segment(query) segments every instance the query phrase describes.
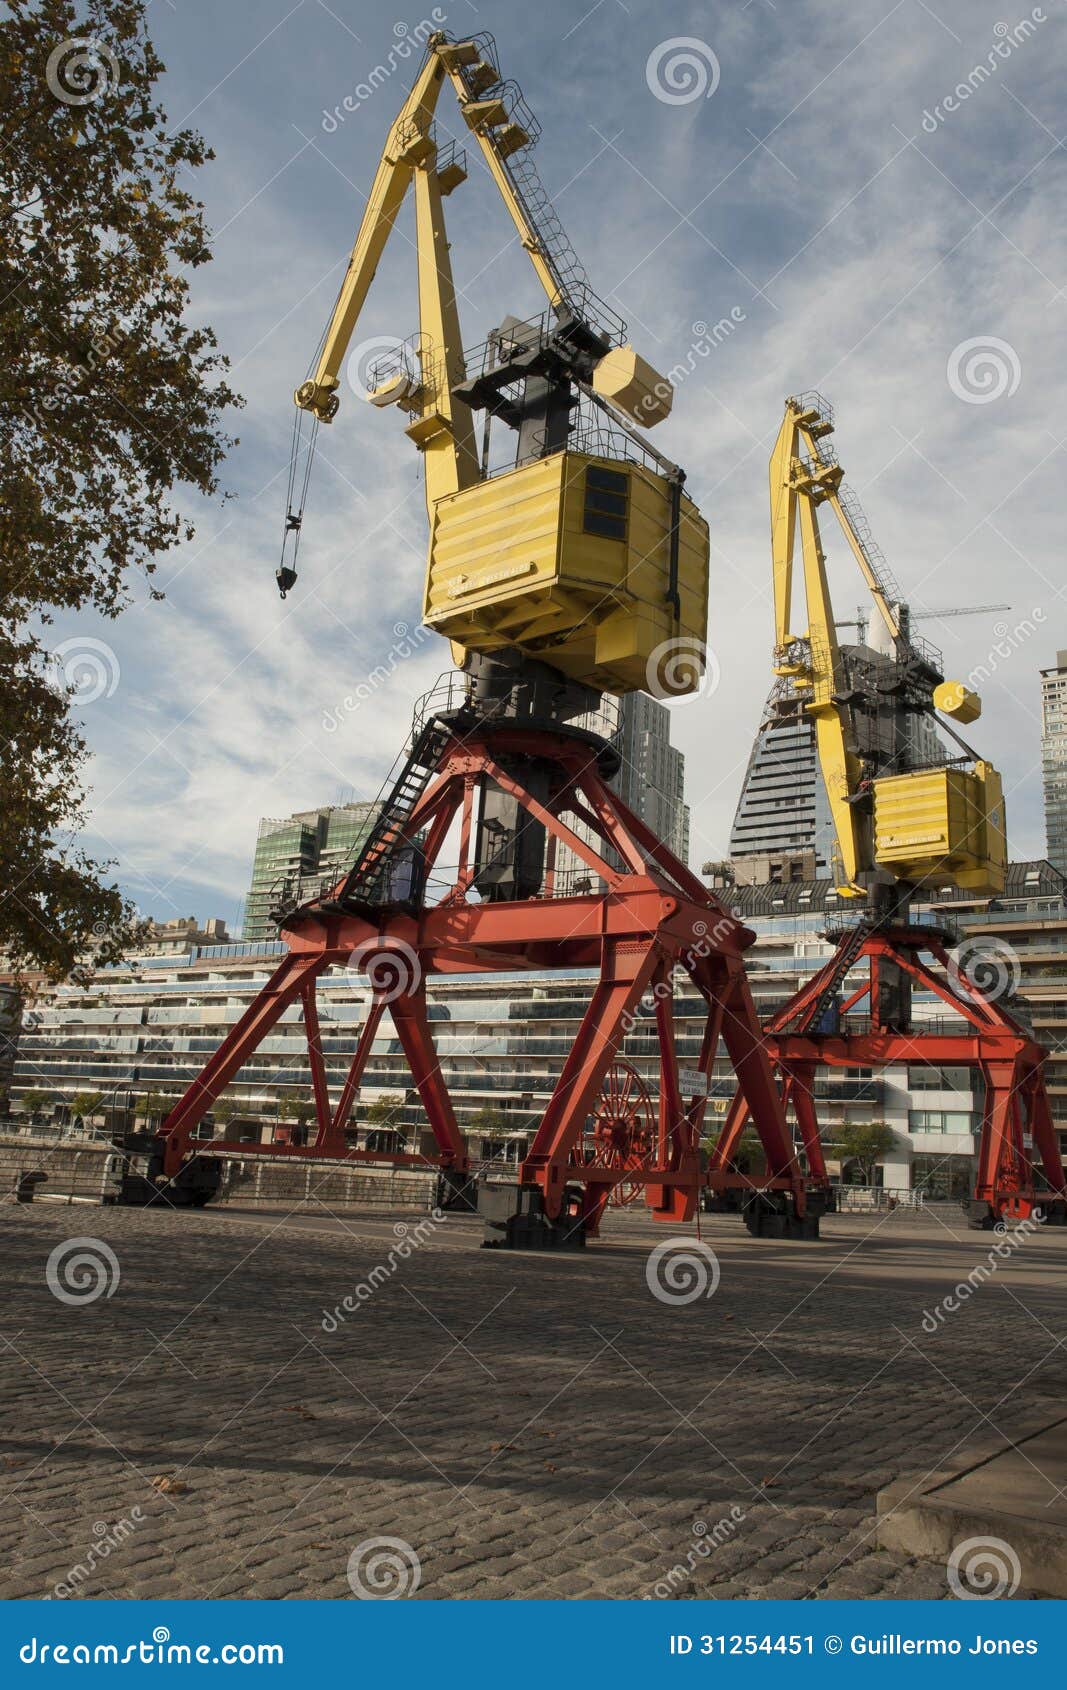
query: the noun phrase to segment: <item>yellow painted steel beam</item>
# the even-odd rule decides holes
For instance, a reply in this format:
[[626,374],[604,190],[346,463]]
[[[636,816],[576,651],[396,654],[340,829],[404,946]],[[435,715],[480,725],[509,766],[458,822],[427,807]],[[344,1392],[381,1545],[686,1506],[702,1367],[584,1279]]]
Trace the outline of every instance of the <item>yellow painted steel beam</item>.
[[428,131],[445,73],[437,54],[431,52],[398,116],[381,155],[342,286],[327,331],[314,376],[297,390],[295,402],[328,423],[336,413],[340,369],[388,238],[418,162],[425,159],[431,144]]
[[563,295],[554,278],[537,231],[526,215],[515,193],[510,177],[494,144],[492,136],[493,127],[502,127],[491,120],[501,115],[488,109],[490,102],[471,102],[458,67],[447,71],[454,87],[461,112],[479,146],[487,166],[515,226],[521,243],[528,256],[551,306],[559,305]]
[[420,327],[420,390],[417,398],[423,435],[418,441],[424,456],[426,501],[431,521],[436,500],[470,486],[479,478],[472,409],[453,400],[452,389],[466,377],[455,289],[440,188],[433,159],[415,170],[415,189]]

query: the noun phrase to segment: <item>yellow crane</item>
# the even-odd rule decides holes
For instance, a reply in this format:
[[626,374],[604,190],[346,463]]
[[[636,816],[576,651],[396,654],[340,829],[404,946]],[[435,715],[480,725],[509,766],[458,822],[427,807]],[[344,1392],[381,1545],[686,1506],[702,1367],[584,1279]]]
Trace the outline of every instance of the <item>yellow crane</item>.
[[[672,387],[627,343],[623,325],[591,291],[531,159],[540,129],[516,85],[501,77],[491,36],[455,41],[442,32],[429,37],[425,62],[386,139],[343,284],[313,369],[294,397],[316,428],[337,416],[342,366],[382,254],[409,187],[414,191],[420,330],[374,371],[369,399],[378,407],[398,406],[408,417],[406,432],[422,455],[431,536],[422,619],[451,642],[459,666],[476,669],[481,660],[538,663],[582,686],[621,693],[647,687],[652,664],[662,691],[687,692],[699,686],[708,621],[708,526],[684,491],[684,474],[639,432],[670,414]],[[468,177],[465,153],[440,140],[432,118],[446,82],[547,297],[548,313],[533,319],[506,318],[473,353],[464,353],[443,202]],[[279,581],[283,596],[293,585],[304,503],[289,508]],[[489,432],[498,420],[518,436],[514,461],[501,470],[491,465]],[[485,413],[480,450],[473,413]],[[675,661],[657,664],[665,646]]]
[[[814,720],[818,759],[827,792],[838,848],[834,875],[842,895],[874,901],[879,884],[905,892],[912,887],[953,885],[993,893],[1003,889],[1007,855],[1002,783],[993,766],[970,751],[954,725],[971,723],[980,716],[980,698],[963,683],[944,679],[939,654],[911,632],[907,608],[896,591],[858,503],[843,484],[843,469],[829,440],[834,427],[832,410],[819,394],[788,398],[769,468],[775,624],[775,673],[792,687],[800,708]],[[837,636],[818,518],[822,504],[831,509],[869,591],[884,645],[892,660],[892,705],[900,729],[881,758],[863,750],[855,732],[858,711],[885,707],[886,683],[877,684],[878,697],[864,695],[863,675],[845,661]],[[916,724],[933,720],[956,741],[961,756],[931,755],[917,746]],[[798,634],[794,625],[794,553],[799,530],[807,628]]]

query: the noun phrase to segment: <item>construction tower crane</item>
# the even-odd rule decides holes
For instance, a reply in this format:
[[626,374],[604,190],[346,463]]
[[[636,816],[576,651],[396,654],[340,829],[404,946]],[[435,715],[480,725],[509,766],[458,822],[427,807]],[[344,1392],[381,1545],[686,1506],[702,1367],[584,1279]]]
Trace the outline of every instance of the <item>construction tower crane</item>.
[[[470,1159],[433,1043],[426,986],[433,973],[591,969],[597,972],[587,1009],[514,1181],[476,1189],[493,1242],[513,1247],[574,1247],[596,1232],[606,1206],[642,1195],[653,1217],[669,1225],[690,1220],[708,1182],[699,1144],[716,1050],[723,1044],[765,1151],[766,1177],[749,1191],[754,1228],[816,1238],[829,1183],[795,1151],[742,960],[754,937],[628,808],[608,783],[619,768],[619,750],[578,720],[604,692],[688,693],[700,684],[707,630],[709,529],[685,491],[683,470],[650,444],[640,429],[668,417],[672,389],[627,343],[624,326],[592,292],[544,192],[531,156],[539,128],[515,83],[503,80],[491,36],[458,41],[437,33],[384,146],[345,278],[315,363],[294,397],[311,436],[296,445],[279,589],[292,591],[316,430],[337,417],[342,364],[383,249],[409,187],[414,189],[420,328],[372,374],[371,403],[400,409],[423,463],[430,534],[423,618],[449,641],[461,670],[418,704],[410,738],[383,790],[375,823],[342,876],[317,888],[279,886],[275,912],[288,954],[163,1124],[153,1174],[167,1201],[205,1202],[236,1145],[193,1140],[199,1121],[290,1006],[302,1009],[317,1128],[312,1145],[271,1145],[269,1153],[436,1167],[442,1203],[471,1205]],[[442,203],[466,178],[465,156],[439,139],[432,114],[446,82],[526,250],[549,307],[535,318],[504,317],[472,353],[463,349]],[[388,1011],[435,1144],[432,1155],[385,1154],[352,1145],[347,1124],[379,1026]],[[319,1032],[316,980],[340,964],[364,972],[372,994],[364,1023],[335,1096]],[[707,1016],[697,1058],[679,1066],[672,1004],[683,980],[703,1000]],[[659,1051],[657,1102],[620,1055],[626,1035],[643,1022],[641,1049]],[[498,468],[489,433],[502,425],[515,441],[509,462]],[[583,865],[573,884],[556,864],[561,845]],[[715,1175],[718,1190],[742,1183],[726,1168]],[[458,836],[458,861],[444,866],[443,851]]]
[[[817,754],[836,835],[836,894],[856,912],[825,934],[836,943],[831,959],[770,1021],[765,1031],[811,1167],[825,1168],[814,1106],[814,1075],[820,1065],[880,1068],[891,1063],[974,1066],[983,1075],[984,1109],[972,1219],[977,1226],[1029,1215],[1038,1202],[1047,1219],[1067,1220],[1067,1189],[1044,1082],[1045,1051],[1003,1003],[986,998],[947,953],[956,936],[949,929],[911,922],[910,905],[915,891],[959,888],[976,897],[1002,891],[1008,855],[1000,775],[965,744],[957,729],[978,719],[981,701],[965,684],[945,679],[940,654],[912,631],[907,608],[857,501],[847,488],[832,442],[833,412],[818,393],[789,399],[770,462],[770,508],[775,617],[774,673],[779,677],[778,709],[814,721]],[[838,645],[817,511],[831,508],[870,593],[881,650]],[[712,1159],[712,1169],[729,1169],[749,1112],[741,1093],[735,1095]],[[944,1030],[912,1019],[913,990],[934,994],[959,1030]],[[794,558],[796,533],[800,535],[807,628],[795,632]],[[947,754],[932,724],[955,741],[956,755]],[[1041,1175],[1052,1196],[1038,1195]]]
[[[970,606],[954,606],[935,610],[896,606],[898,614],[904,610],[910,624],[920,620],[935,620],[940,621],[961,617],[1010,611],[1011,606],[1004,603]],[[857,641],[863,644],[871,618],[870,611],[861,604],[854,620],[839,620],[834,623],[837,628],[849,627],[857,629]]]

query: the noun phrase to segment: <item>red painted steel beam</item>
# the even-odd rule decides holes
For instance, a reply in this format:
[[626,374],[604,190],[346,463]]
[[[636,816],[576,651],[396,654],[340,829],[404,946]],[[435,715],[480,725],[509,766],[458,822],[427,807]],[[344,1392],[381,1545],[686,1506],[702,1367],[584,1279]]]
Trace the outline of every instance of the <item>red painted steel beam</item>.
[[251,1004],[224,1039],[197,1079],[193,1081],[162,1123],[161,1135],[165,1140],[164,1172],[170,1177],[176,1175],[191,1144],[192,1132],[234,1076],[291,1004],[299,997],[305,980],[314,978],[326,965],[320,954],[298,956],[291,953],[282,962]]
[[465,1172],[468,1165],[468,1157],[432,1040],[426,1005],[424,978],[411,992],[397,997],[388,1006],[413,1079],[441,1154],[443,1165]]
[[520,1183],[540,1185],[546,1212],[551,1219],[560,1214],[571,1159],[600,1089],[608,1066],[617,1053],[625,1033],[623,1020],[632,1010],[652,978],[658,959],[655,943],[651,941],[622,944],[605,942],[600,976],[552,1096],[520,1171]]

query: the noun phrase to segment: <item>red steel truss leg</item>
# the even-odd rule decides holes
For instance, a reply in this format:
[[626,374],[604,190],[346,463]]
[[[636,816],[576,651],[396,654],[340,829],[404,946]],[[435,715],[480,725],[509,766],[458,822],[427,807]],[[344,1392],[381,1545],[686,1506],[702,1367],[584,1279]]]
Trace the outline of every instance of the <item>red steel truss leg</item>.
[[192,1132],[234,1076],[288,1007],[302,992],[305,981],[313,981],[327,964],[321,954],[291,954],[280,965],[246,1011],[236,1023],[195,1081],[190,1085],[162,1124],[161,1137],[165,1140],[164,1173],[171,1179],[180,1171],[183,1159],[190,1147]]
[[309,1062],[311,1072],[317,1125],[316,1143],[329,1133],[331,1118],[327,1078],[322,1050],[316,998],[316,981],[314,977],[304,980],[301,986],[301,995]]
[[412,1076],[442,1157],[442,1165],[465,1172],[468,1165],[467,1150],[460,1133],[432,1039],[426,1005],[425,981],[421,981],[416,989],[393,1000],[390,1004],[390,1012]]
[[1062,1195],[1065,1187],[1064,1167],[1061,1159],[1048,1096],[1041,1066],[1035,1066],[1027,1075],[1023,1093],[1030,1130],[1046,1179],[1053,1190]]
[[804,1186],[797,1163],[780,1093],[776,1083],[766,1043],[757,1018],[748,981],[739,961],[730,968],[729,985],[725,993],[722,1035],[750,1115],[767,1157],[767,1172],[772,1177],[788,1177],[794,1185],[799,1213],[803,1213]]
[[814,1100],[814,1064],[791,1064],[782,1068],[789,1084],[789,1090],[806,1156],[809,1176],[823,1184],[828,1179]]
[[1023,1161],[1017,1094],[1020,1078],[1017,1062],[988,1060],[982,1065],[987,1087],[987,1103],[980,1146],[975,1196],[989,1202],[997,1212],[1015,1212],[1019,1194],[1030,1184],[1029,1172]]
[[601,974],[536,1135],[520,1170],[520,1183],[540,1185],[546,1214],[554,1220],[561,1210],[570,1159],[600,1090],[607,1067],[617,1053],[626,1031],[624,1023],[652,978],[658,960],[655,940],[617,943],[606,939],[602,947]]
[[358,1092],[367,1061],[386,1006],[383,998],[376,996],[369,1007],[338,1103],[335,1115],[327,1133],[318,1132],[315,1148],[330,1154],[343,1154],[345,1149],[345,1130],[354,1100]]
[[[646,1201],[656,1219],[674,1223],[689,1222],[696,1212],[700,1183],[698,1140],[699,1126],[695,1131],[691,1114],[679,1086],[674,1024],[672,971],[662,967],[656,985],[656,1019],[660,1053],[660,1081],[658,1163],[683,1176],[683,1184],[649,1185],[646,1189]],[[714,1011],[709,1010],[709,1022],[714,1019]]]

